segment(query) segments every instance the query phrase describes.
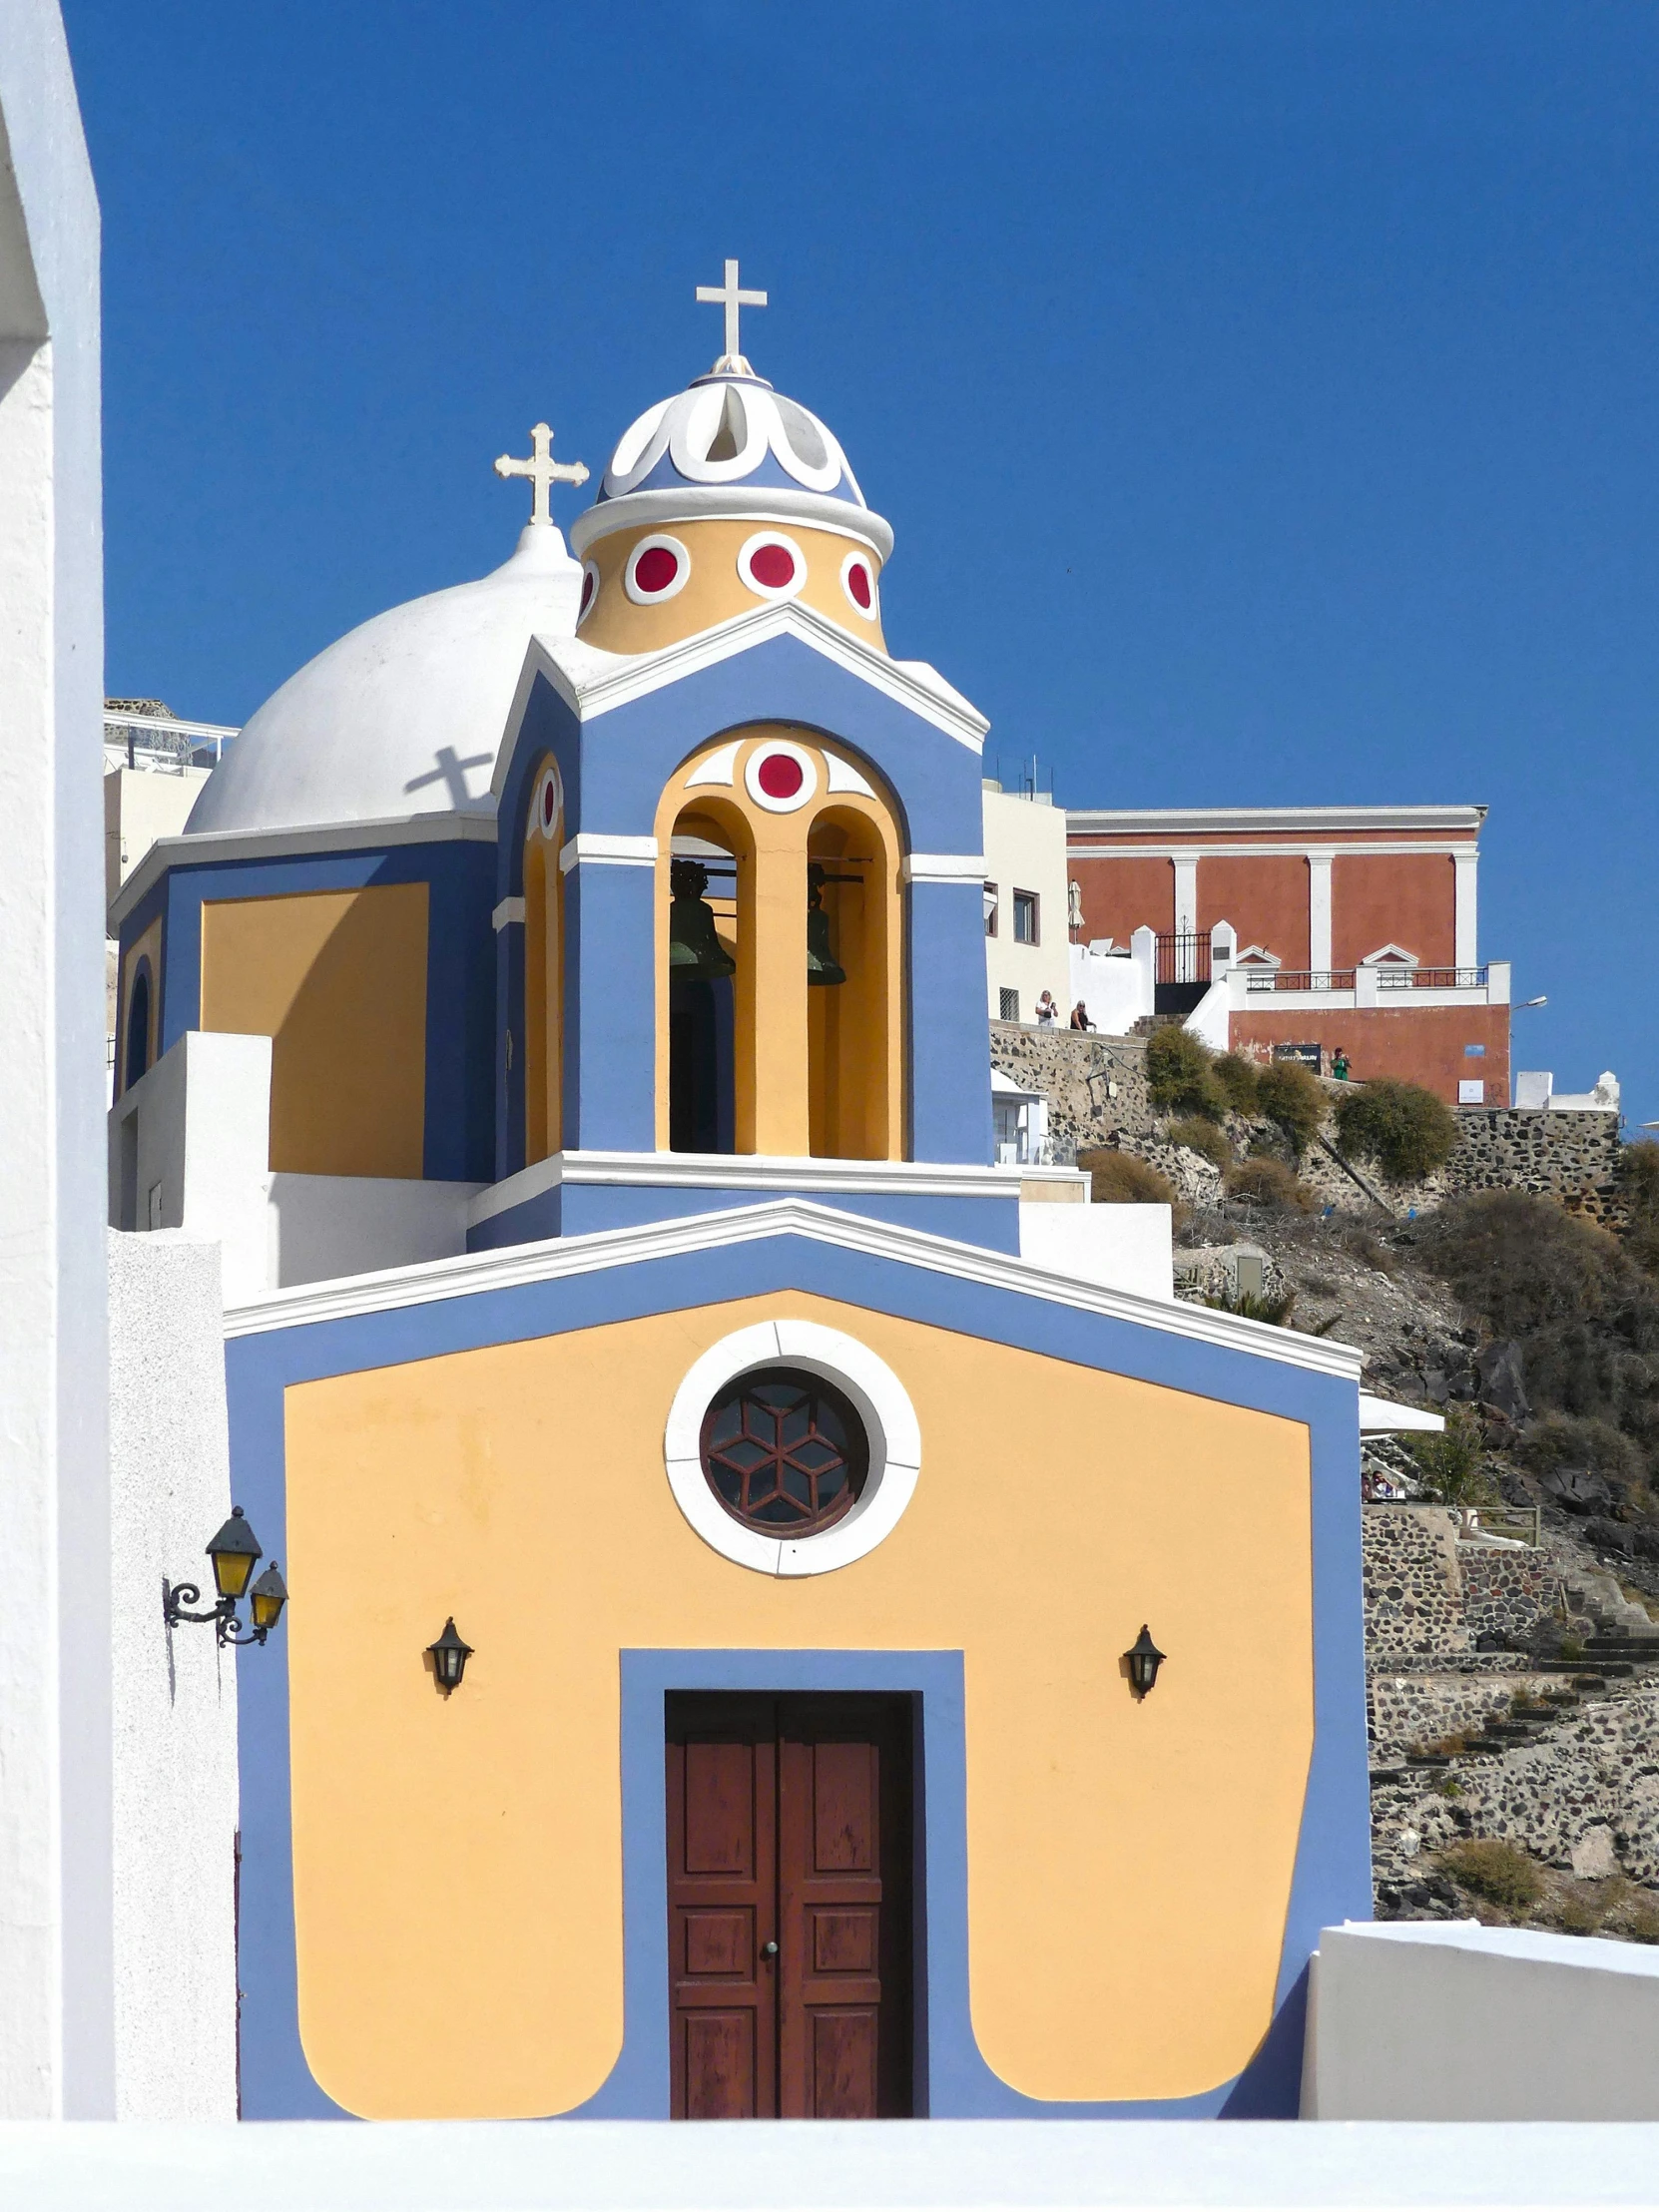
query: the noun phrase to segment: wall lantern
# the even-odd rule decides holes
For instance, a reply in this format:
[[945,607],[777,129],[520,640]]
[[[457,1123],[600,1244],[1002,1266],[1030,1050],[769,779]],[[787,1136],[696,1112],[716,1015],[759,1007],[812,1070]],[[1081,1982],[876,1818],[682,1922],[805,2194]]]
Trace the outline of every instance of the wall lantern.
[[1148,1626],[1144,1623],[1134,1645],[1124,1654],[1132,1689],[1138,1699],[1145,1697],[1155,1685],[1160,1667],[1166,1655],[1160,1651],[1151,1638]]
[[[222,1645],[264,1644],[280,1615],[288,1595],[276,1562],[250,1586],[253,1570],[264,1552],[241,1508],[234,1506],[230,1517],[205,1547],[213,1566],[218,1599],[212,1610],[201,1612],[186,1610],[201,1603],[201,1587],[193,1583],[172,1584],[164,1578],[164,1622],[171,1628],[185,1622],[216,1624],[217,1641]],[[245,1635],[238,1604],[247,1595],[253,1617]]]
[[433,1661],[434,1678],[439,1689],[446,1697],[461,1683],[466,1663],[473,1650],[458,1634],[452,1616],[446,1620],[443,1632],[435,1642],[426,1648]]

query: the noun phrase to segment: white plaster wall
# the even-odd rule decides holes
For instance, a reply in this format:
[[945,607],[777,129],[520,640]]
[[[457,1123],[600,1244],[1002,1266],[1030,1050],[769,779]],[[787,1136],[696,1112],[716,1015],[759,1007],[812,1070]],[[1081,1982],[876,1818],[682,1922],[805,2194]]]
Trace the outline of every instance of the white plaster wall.
[[[224,1296],[233,1304],[271,1286],[269,1137],[272,1040],[266,1036],[223,1032],[187,1032],[109,1111],[110,1225],[126,1230],[180,1229],[221,1244]],[[159,1220],[152,1222],[151,1196],[159,1186]]]
[[0,928],[8,975],[6,1051],[0,1057],[0,2116],[107,2115],[113,2108],[109,1505],[106,1445],[106,1303],[100,1124],[104,1101],[102,595],[98,212],[56,0],[0,0]]
[[1304,2117],[1329,2120],[1434,2121],[1659,2120],[1659,1951],[1611,1940],[1486,1928],[1470,1923],[1350,1924],[1322,1931],[1313,1968],[1304,2083]]
[[1167,1301],[1174,1299],[1171,1207],[1155,1204],[1064,1205],[1020,1203],[1020,1258],[1091,1284]]
[[105,901],[113,900],[117,890],[159,837],[181,834],[210,770],[188,767],[174,771],[126,767],[107,772],[104,781],[106,844]]
[[1222,1053],[1229,1050],[1231,995],[1228,979],[1230,968],[1216,979],[1182,1025],[1214,1050]]
[[[142,1236],[110,1233],[111,1477],[114,1608],[115,1857],[114,1866],[116,2105],[120,2119],[227,2120],[237,2117],[235,1863],[238,1817],[236,1657],[203,1625],[167,1629],[162,1614],[162,1580],[197,1581],[209,1606],[214,1585],[203,1547],[231,1511],[219,1247],[172,1230]],[[280,1665],[280,1651],[255,1649],[241,1664]]]
[[468,1204],[485,1186],[476,1183],[306,1176],[283,1172],[270,1177],[270,1283],[284,1288],[458,1255],[465,1251]]
[[1135,1021],[1154,1012],[1153,971],[1149,964],[1129,957],[1093,953],[1087,946],[1072,945],[1068,948],[1069,972],[1066,1011],[1081,998],[1095,1029],[1103,1034],[1121,1036],[1132,1034]]
[[[986,791],[982,793],[985,880],[996,885],[998,896],[997,936],[985,939],[989,1018],[999,1019],[999,992],[1005,988],[1018,991],[1021,1022],[1035,1023],[1037,1002],[1045,988],[1053,995],[1063,1026],[1073,1002],[1067,995],[1070,980],[1065,811],[1024,798]],[[1039,941],[1035,946],[1017,943],[1013,937],[1013,893],[1016,888],[1037,893]]]

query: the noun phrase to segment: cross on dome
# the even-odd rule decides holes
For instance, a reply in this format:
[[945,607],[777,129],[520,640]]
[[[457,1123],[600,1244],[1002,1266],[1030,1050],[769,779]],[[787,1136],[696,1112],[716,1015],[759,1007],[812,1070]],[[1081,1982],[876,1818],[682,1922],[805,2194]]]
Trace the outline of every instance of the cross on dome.
[[584,463],[567,464],[554,462],[551,457],[552,432],[547,422],[538,422],[531,430],[532,454],[527,458],[517,458],[504,454],[494,461],[494,471],[504,479],[519,477],[529,478],[533,488],[532,525],[552,526],[549,489],[553,483],[566,483],[579,486],[588,480],[589,471]]
[[725,278],[722,286],[699,285],[696,290],[697,302],[723,304],[725,317],[725,345],[723,354],[714,364],[711,374],[727,373],[750,376],[755,372],[740,350],[740,311],[743,306],[767,306],[767,291],[740,288],[738,260],[729,259],[725,261]]

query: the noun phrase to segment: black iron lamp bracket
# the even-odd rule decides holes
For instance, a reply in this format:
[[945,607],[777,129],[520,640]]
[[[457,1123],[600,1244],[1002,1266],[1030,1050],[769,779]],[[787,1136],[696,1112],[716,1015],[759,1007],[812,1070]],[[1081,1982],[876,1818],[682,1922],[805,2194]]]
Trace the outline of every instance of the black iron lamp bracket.
[[216,1640],[222,1646],[242,1647],[267,1643],[269,1630],[249,1624],[247,1634],[239,1633],[244,1627],[234,1599],[222,1598],[209,1611],[191,1611],[188,1607],[201,1605],[201,1586],[189,1583],[174,1584],[164,1578],[164,1622],[170,1629],[185,1622],[216,1625]]

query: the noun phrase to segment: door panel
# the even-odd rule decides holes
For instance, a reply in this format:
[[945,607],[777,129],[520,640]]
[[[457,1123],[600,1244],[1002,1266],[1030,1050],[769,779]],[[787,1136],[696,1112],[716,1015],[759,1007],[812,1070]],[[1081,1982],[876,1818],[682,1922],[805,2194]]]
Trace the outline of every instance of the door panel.
[[671,2109],[677,2118],[730,2118],[768,2115],[776,2110],[776,1969],[762,1956],[762,1945],[774,1938],[776,1912],[776,1730],[771,1701],[749,1700],[719,1715],[713,1731],[691,1710],[667,1745],[670,1940],[672,1996]]
[[910,1712],[908,1700],[882,1697],[687,1697],[669,1698],[667,1753],[674,2112],[677,2117],[773,2116],[842,2118],[901,2116],[910,2111]]

